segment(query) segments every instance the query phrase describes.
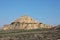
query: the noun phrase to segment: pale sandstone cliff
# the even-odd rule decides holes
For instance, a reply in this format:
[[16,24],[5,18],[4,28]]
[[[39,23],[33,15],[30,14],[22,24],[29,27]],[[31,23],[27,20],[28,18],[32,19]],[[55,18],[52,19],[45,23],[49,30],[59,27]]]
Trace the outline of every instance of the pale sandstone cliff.
[[9,29],[7,30],[12,29],[14,30],[15,29],[34,29],[47,28],[51,28],[52,26],[51,25],[47,25],[37,21],[32,19],[31,17],[27,16],[21,16],[23,17],[19,18],[10,24],[8,25],[4,25],[3,29],[5,30]]

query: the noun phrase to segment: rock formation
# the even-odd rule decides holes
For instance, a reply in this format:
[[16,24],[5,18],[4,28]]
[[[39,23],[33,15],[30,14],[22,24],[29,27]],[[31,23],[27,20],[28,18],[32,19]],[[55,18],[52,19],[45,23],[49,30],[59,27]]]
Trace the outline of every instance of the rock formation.
[[31,17],[27,16],[21,16],[23,17],[19,18],[10,24],[8,25],[4,25],[2,29],[5,30],[6,30],[13,29],[11,30],[18,29],[34,29],[47,28],[51,28],[53,26],[47,25],[42,23],[32,19]]

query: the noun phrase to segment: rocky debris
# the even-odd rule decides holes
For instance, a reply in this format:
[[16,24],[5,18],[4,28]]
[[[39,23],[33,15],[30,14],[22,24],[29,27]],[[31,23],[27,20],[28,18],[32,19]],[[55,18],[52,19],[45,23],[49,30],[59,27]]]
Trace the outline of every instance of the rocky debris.
[[[53,30],[47,30],[45,32],[44,31],[39,31],[38,33],[37,31],[35,32],[33,31],[33,32],[29,32],[29,33],[25,32],[24,33],[22,32],[22,33],[14,33],[13,35],[12,33],[6,34],[5,33],[4,34],[2,33],[2,34],[0,33],[0,40],[60,40],[60,32],[57,31],[52,32]],[[43,29],[44,30],[44,29]],[[47,32],[46,32],[47,31]]]
[[51,28],[53,29],[57,30],[55,29],[60,30],[60,25],[58,25]]
[[51,28],[52,26],[44,24],[35,20],[28,16],[21,16],[23,17],[19,18],[10,24],[9,25],[5,25],[3,26],[3,30],[7,30],[12,29],[12,30],[17,29],[34,29],[47,28]]

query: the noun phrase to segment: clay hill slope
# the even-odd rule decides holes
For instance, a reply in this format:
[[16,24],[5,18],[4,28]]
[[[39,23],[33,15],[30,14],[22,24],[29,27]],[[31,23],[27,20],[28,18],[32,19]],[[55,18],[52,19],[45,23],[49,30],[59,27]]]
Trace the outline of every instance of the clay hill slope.
[[19,18],[10,24],[8,25],[4,25],[2,29],[5,30],[6,30],[13,29],[11,30],[18,29],[34,29],[47,28],[51,28],[52,26],[51,25],[47,25],[37,21],[28,16],[23,16]]

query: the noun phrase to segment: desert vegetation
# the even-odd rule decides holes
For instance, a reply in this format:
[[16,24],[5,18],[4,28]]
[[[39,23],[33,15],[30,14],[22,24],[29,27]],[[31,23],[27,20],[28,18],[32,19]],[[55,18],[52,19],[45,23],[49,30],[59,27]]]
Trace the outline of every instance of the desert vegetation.
[[27,30],[11,30],[3,31],[5,30],[0,31],[0,40],[59,40],[60,38],[60,30],[56,29],[49,29],[41,28],[43,29],[39,29]]

